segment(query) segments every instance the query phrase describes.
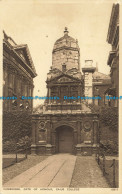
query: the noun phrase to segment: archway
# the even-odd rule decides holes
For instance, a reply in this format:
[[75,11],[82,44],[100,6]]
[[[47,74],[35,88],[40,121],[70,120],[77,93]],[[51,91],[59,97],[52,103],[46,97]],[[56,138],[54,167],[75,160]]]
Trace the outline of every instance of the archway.
[[61,153],[73,153],[74,147],[74,143],[73,132],[73,128],[69,126],[65,125],[61,126],[56,129],[56,152]]

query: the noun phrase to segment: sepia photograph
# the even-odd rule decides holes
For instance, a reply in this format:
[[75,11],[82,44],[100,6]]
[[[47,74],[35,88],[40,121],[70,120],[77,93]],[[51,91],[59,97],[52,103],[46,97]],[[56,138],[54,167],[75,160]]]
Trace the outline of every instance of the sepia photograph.
[[[0,15],[2,23],[2,85],[2,93],[0,94],[1,110],[2,152],[1,156],[2,164],[2,188],[1,193],[14,192],[19,191],[23,192],[30,191],[33,193],[37,191],[42,192],[58,192],[60,191],[85,193],[86,189],[99,189],[105,193],[111,192],[120,193],[119,162],[119,119],[119,109],[122,99],[122,94],[119,89],[119,80],[120,76],[119,65],[119,47],[120,1],[96,0],[60,1],[35,1],[31,0],[25,1],[21,0],[17,1],[8,1],[0,1],[2,9]],[[108,192],[103,190],[108,188]]]

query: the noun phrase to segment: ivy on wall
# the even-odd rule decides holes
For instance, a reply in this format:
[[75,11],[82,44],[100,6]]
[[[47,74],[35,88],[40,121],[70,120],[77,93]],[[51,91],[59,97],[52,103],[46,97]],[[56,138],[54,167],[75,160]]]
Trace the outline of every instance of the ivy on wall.
[[113,107],[103,106],[104,107],[93,105],[95,104],[90,104],[92,105],[89,105],[92,111],[99,114],[100,126],[100,146],[101,150],[105,152],[105,153],[110,155],[114,155],[118,154],[118,109],[117,107]]
[[109,126],[109,128],[110,130],[118,132],[118,108],[114,107],[102,107],[101,109],[100,116],[100,120],[104,125],[105,126]]
[[23,146],[27,143],[29,146],[31,143],[31,133],[32,129],[31,114],[28,112],[4,112],[3,115],[3,135],[2,133],[3,139],[3,150],[14,150],[16,144],[17,145]]

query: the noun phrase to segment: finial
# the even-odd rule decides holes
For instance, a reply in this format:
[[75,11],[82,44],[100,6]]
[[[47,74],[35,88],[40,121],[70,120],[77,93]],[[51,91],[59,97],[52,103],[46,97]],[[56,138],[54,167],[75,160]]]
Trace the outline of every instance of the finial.
[[68,35],[68,28],[66,27],[65,26],[64,35]]

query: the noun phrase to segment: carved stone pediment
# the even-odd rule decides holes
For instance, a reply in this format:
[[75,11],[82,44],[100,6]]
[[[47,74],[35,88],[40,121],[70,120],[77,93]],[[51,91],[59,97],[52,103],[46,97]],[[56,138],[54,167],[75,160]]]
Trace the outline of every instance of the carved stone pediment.
[[77,78],[72,77],[74,76],[70,76],[66,74],[61,74],[63,75],[60,75],[56,77],[49,81],[51,82],[55,83],[54,82],[58,83],[62,83],[73,82],[77,82],[81,81]]
[[59,82],[74,82],[74,80],[65,76],[64,76],[60,78],[56,81]]

